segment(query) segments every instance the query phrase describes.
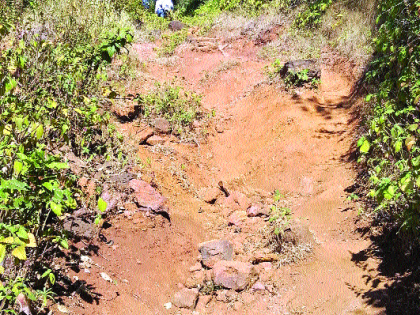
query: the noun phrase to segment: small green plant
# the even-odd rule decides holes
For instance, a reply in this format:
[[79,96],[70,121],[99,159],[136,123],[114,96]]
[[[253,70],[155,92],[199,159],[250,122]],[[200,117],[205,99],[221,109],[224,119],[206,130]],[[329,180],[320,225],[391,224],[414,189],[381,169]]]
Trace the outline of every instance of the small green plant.
[[177,47],[184,42],[187,37],[187,30],[182,30],[178,32],[169,33],[162,35],[161,40],[162,38],[162,42],[161,46],[157,49],[157,51],[158,56],[169,56],[173,55],[174,52]]
[[310,70],[308,69],[302,69],[304,70],[296,71],[289,71],[285,77],[284,76],[284,81],[287,87],[294,87],[292,86],[298,87],[302,86],[308,83],[309,83],[312,88],[316,88],[320,82],[319,78],[314,77],[310,79],[309,74]]
[[270,213],[269,222],[273,228],[273,232],[275,235],[277,237],[283,233],[289,222],[291,218],[291,211],[288,207],[284,207],[280,205],[281,201],[284,197],[279,190],[275,190],[273,197],[273,203],[270,208]]
[[146,95],[140,96],[139,100],[143,113],[144,119],[149,120],[158,117],[164,117],[169,121],[173,133],[181,134],[192,128],[193,121],[202,117],[202,113],[200,109],[201,95],[186,91],[180,87],[169,84],[157,84],[155,91],[152,92]]
[[299,13],[297,17],[294,22],[296,27],[300,28],[309,27],[318,27],[321,22],[321,18],[328,8],[333,2],[333,0],[309,0],[306,8],[303,12]]

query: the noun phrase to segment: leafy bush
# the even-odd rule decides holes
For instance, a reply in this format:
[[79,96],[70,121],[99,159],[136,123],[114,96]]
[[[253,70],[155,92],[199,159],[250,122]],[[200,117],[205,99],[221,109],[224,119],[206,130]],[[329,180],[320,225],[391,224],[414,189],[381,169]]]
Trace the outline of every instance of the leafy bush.
[[[29,12],[25,10],[10,35],[0,56],[0,199],[0,267],[0,297],[3,297],[0,310],[13,309],[15,299],[21,292],[34,301],[39,297],[50,297],[52,293],[46,287],[33,295],[31,287],[37,289],[54,284],[54,274],[43,277],[48,262],[42,254],[54,252],[58,247],[68,248],[67,237],[62,227],[63,215],[78,206],[74,196],[76,177],[70,170],[64,156],[70,153],[79,157],[100,160],[114,141],[108,127],[109,117],[104,110],[106,71],[106,66],[115,54],[132,41],[132,32],[127,21],[118,19],[109,1],[60,0],[35,3]],[[42,282],[32,282],[38,277]]]
[[158,83],[156,90],[146,95],[140,96],[139,102],[142,108],[144,118],[149,119],[157,117],[164,117],[169,121],[173,131],[181,134],[192,126],[193,120],[200,118],[202,114],[199,107],[202,98],[197,94],[185,91],[178,86],[170,85],[159,85]]
[[420,28],[420,2],[415,0],[400,1],[396,0],[387,0],[380,3],[377,21],[379,29],[375,44],[376,54],[367,77],[368,81],[376,87],[374,93],[368,95],[366,100],[374,106],[367,121],[368,132],[358,141],[358,146],[362,155],[360,159],[368,168],[372,190],[369,195],[377,202],[377,210],[387,212],[400,227],[417,236],[420,231],[420,149],[419,145],[420,131],[420,116],[419,112],[420,88],[420,39],[418,35]]
[[299,13],[295,21],[295,25],[300,28],[307,27],[316,27],[320,24],[322,15],[324,14],[333,1],[331,0],[310,0],[306,8],[303,12]]

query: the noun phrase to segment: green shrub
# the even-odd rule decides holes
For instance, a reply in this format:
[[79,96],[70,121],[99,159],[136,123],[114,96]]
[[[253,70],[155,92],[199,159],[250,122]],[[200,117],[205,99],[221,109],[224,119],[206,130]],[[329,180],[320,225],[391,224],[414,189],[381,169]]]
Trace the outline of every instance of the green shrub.
[[40,2],[19,17],[19,27],[14,27],[0,56],[0,197],[0,263],[0,296],[2,300],[0,311],[13,310],[15,298],[22,292],[31,300],[44,299],[52,295],[48,287],[54,284],[54,274],[45,278],[48,260],[40,254],[47,252],[53,253],[59,247],[68,248],[67,237],[62,227],[62,221],[66,212],[70,212],[77,206],[75,178],[65,160],[65,155],[71,153],[82,159],[101,161],[115,142],[109,124],[109,116],[103,107],[109,93],[105,94],[106,68],[113,56],[132,41],[132,30],[124,19],[117,15],[108,1],[61,0]]
[[379,6],[378,27],[378,34],[375,40],[375,49],[376,53],[367,76],[368,81],[376,87],[373,93],[368,95],[366,100],[373,105],[371,113],[367,120],[368,131],[358,142],[358,146],[362,155],[360,159],[368,168],[372,190],[369,195],[377,202],[377,211],[386,211],[401,228],[415,235],[419,235],[420,221],[420,148],[419,144],[420,134],[420,116],[419,112],[420,88],[420,40],[418,36],[420,28],[420,2],[413,0],[402,1],[394,0],[381,1]]
[[295,20],[295,24],[298,28],[311,27],[316,27],[321,23],[321,18],[333,1],[331,0],[310,0],[305,10],[299,13]]
[[182,134],[190,129],[194,120],[202,117],[202,113],[200,110],[201,97],[197,94],[186,91],[177,86],[167,84],[163,85],[158,84],[156,90],[146,95],[140,96],[139,102],[142,108],[143,113],[143,117],[147,120],[157,117],[164,117],[169,121],[173,132]]

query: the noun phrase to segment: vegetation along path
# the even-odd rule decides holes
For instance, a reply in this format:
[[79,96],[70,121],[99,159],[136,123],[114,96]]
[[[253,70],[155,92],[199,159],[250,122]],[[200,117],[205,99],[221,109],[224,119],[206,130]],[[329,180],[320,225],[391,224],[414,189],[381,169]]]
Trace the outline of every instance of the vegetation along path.
[[[203,106],[214,118],[208,127],[197,123],[195,127],[208,133],[207,141],[183,144],[163,132],[154,142],[145,140],[148,128],[135,122],[121,122],[118,128],[137,144],[138,156],[144,161],[149,161],[142,172],[144,180],[152,183],[166,197],[170,215],[170,222],[160,216],[149,218],[136,209],[114,219],[103,234],[114,245],[100,247],[98,256],[92,257],[94,267],[87,273],[81,271],[75,275],[93,286],[95,292],[100,293],[97,304],[67,300],[72,313],[109,314],[299,314],[378,314],[381,309],[366,305],[364,293],[383,284],[376,271],[377,263],[374,259],[359,261],[359,253],[369,246],[369,241],[360,237],[356,230],[357,208],[347,200],[346,189],[354,183],[355,174],[351,151],[352,137],[358,122],[355,116],[357,100],[351,96],[354,80],[341,70],[346,64],[321,66],[321,85],[316,90],[302,88],[286,91],[276,83],[270,84],[265,73],[267,62],[257,59],[255,46],[240,38],[227,44],[220,38],[204,39],[217,45],[205,53],[196,49],[195,44],[185,44],[178,49],[172,60],[162,64],[153,51],[154,44],[135,44],[134,50],[148,71],[136,91],[153,82],[172,82],[201,93]],[[226,240],[233,246],[233,262],[252,263],[253,272],[231,266],[234,280],[238,273],[248,281],[244,290],[227,290],[229,285],[218,284],[211,270],[203,270],[201,264],[197,265],[199,243],[211,240]],[[116,280],[107,282],[100,276],[103,272]],[[219,255],[224,253],[218,244],[212,251]],[[279,246],[283,246],[283,255],[273,256]],[[248,209],[253,206],[259,208],[255,216]],[[125,107],[114,109],[118,112],[134,110]]]
[[419,109],[420,91],[419,56],[420,2],[416,0],[176,0],[175,7],[166,18],[159,17],[139,0],[0,0],[0,313],[33,315],[52,314],[176,314],[420,314],[419,222],[420,186]]

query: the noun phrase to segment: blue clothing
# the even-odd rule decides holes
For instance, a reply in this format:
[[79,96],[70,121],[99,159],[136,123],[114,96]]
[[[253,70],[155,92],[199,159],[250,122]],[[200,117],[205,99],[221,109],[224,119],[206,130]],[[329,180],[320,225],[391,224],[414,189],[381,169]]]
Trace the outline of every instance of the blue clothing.
[[[174,7],[172,0],[156,0],[155,9],[155,14],[156,14],[160,17],[166,17],[170,11],[173,11]],[[144,8],[149,9],[150,7],[150,1],[155,1],[153,0],[142,0],[142,5],[143,3]]]

